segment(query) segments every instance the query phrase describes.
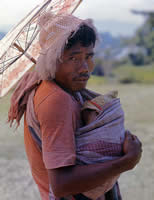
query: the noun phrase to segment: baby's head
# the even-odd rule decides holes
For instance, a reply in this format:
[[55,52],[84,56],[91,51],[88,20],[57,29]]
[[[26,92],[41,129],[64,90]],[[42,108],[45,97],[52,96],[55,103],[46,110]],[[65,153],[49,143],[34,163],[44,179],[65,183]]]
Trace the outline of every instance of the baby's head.
[[84,125],[87,125],[96,119],[96,117],[100,112],[103,108],[103,106],[107,103],[108,103],[118,96],[118,91],[110,91],[110,92],[104,95],[100,95],[96,97],[91,100],[85,101],[84,106],[83,104],[81,115],[82,113],[82,118]]
[[99,114],[96,110],[92,109],[87,109],[89,108],[82,110],[81,114],[82,116],[83,125],[87,125],[94,121],[95,120],[97,115]]

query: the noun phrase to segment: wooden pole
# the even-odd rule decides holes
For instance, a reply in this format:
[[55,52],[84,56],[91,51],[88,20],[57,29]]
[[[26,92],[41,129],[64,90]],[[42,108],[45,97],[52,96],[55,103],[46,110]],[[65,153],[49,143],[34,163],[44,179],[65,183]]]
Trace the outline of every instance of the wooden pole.
[[21,47],[16,43],[12,44],[21,52],[24,53],[25,56],[35,64],[36,64],[36,60],[30,55],[21,48],[23,47]]
[[78,4],[76,6],[71,13],[71,14],[76,10],[83,0],[80,0]]

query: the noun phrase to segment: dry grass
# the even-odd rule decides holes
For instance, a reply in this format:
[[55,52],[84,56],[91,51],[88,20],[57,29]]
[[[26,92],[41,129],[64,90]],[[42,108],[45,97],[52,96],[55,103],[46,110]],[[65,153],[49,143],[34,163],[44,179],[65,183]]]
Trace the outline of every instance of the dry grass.
[[[92,89],[101,93],[104,93],[110,90],[118,89],[121,102],[125,111],[126,127],[139,137],[143,144],[143,155],[141,161],[137,167],[133,170],[125,173],[121,176],[120,181],[120,185],[123,197],[123,200],[149,200],[153,199],[154,193],[154,162],[153,160],[154,150],[154,86],[152,85],[134,85],[136,84],[128,85],[104,84],[100,82],[97,84],[91,84],[88,86]],[[37,188],[33,183],[31,177],[28,165],[24,151],[23,138],[23,123],[17,132],[12,129],[5,123],[7,118],[7,112],[9,103],[9,95],[0,101],[0,170],[1,185],[0,188],[0,200],[16,199],[17,200],[21,199],[24,200],[34,200],[39,199],[38,194]]]

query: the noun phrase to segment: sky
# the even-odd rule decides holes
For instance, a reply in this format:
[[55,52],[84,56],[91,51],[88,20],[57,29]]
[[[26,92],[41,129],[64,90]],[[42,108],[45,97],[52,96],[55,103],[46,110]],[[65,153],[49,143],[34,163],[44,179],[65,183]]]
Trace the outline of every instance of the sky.
[[[99,31],[105,32],[108,31],[115,35],[132,35],[137,28],[144,22],[144,17],[137,15],[132,14],[131,11],[132,9],[143,10],[154,10],[154,0],[117,0],[119,1],[113,0],[83,0],[83,1],[75,12],[74,14],[79,17],[84,18],[93,18],[95,24]],[[20,21],[25,15],[39,3],[44,0],[3,0],[0,4],[0,31],[7,31]]]

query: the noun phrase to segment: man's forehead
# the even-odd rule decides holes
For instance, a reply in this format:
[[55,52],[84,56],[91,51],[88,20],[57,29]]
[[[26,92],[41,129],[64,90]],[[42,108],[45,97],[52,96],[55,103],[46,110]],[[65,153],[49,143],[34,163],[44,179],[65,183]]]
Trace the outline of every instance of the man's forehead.
[[84,53],[85,54],[93,53],[94,52],[94,48],[93,45],[87,46],[89,47],[84,47],[81,45],[74,45],[73,47],[69,49],[64,51],[64,55],[75,55]]

